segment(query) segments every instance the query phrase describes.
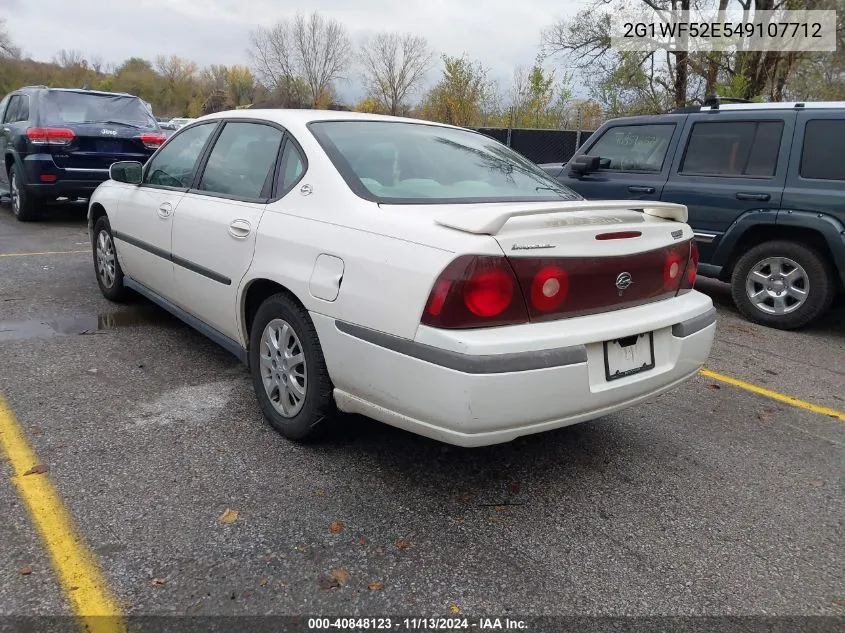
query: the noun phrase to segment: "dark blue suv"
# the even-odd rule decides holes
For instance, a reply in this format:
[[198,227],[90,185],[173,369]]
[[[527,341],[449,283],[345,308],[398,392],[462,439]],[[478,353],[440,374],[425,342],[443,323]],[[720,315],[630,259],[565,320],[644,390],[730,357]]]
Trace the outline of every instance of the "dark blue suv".
[[21,221],[35,219],[42,203],[60,198],[76,199],[87,198],[99,184],[107,180],[109,167],[113,162],[127,160],[144,162],[166,139],[150,110],[140,98],[127,94],[31,86],[16,90],[0,101],[0,155],[5,161],[0,167],[0,195],[10,198],[13,213]]
[[845,151],[845,102],[730,104],[712,100],[701,106],[688,107],[670,114],[616,119],[603,124],[566,164],[548,164],[541,167],[564,184],[588,199],[659,200],[687,205],[700,252],[699,274],[731,283],[733,299],[741,312],[754,322],[781,329],[801,328],[826,313],[836,295],[845,289],[845,162],[840,152]]

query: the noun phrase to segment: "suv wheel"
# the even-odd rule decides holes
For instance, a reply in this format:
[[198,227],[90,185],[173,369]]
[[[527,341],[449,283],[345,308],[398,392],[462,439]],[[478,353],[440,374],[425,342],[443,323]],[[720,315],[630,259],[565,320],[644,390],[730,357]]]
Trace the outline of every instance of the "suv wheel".
[[25,180],[23,179],[21,171],[17,165],[13,165],[9,173],[10,194],[12,211],[19,221],[29,221],[35,218],[36,212],[36,200],[27,192]]
[[835,294],[835,282],[824,257],[812,248],[801,243],[786,241],[773,241],[760,244],[751,249],[736,262],[731,281],[733,299],[741,313],[751,321],[779,329],[793,329],[808,325],[823,315],[830,306]]
[[115,302],[122,302],[128,294],[128,289],[124,286],[122,270],[118,261],[109,221],[107,216],[102,216],[96,221],[93,232],[93,257],[97,282],[104,297]]
[[249,352],[250,367],[255,393],[264,416],[276,430],[289,439],[299,441],[308,441],[319,438],[335,412],[332,385],[315,328],[306,311],[284,294],[280,293],[270,297],[261,305],[252,323]]

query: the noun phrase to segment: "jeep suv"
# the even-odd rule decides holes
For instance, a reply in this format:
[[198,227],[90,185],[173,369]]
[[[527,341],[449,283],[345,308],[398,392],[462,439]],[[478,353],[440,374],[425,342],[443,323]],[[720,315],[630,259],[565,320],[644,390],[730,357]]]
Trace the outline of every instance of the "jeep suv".
[[16,90],[0,101],[0,154],[5,162],[0,167],[0,196],[9,197],[13,213],[21,221],[34,220],[42,203],[60,198],[76,199],[88,198],[98,185],[108,179],[110,165],[115,161],[130,160],[145,162],[166,138],[144,102],[140,98],[127,94],[32,86]]
[[687,205],[700,252],[699,274],[730,282],[735,305],[749,320],[780,329],[798,328],[821,318],[845,284],[845,163],[840,154],[845,146],[845,102],[726,104],[712,98],[702,106],[687,107],[670,114],[613,119],[600,127],[566,164],[545,164],[543,169],[588,199],[622,199],[659,200]]

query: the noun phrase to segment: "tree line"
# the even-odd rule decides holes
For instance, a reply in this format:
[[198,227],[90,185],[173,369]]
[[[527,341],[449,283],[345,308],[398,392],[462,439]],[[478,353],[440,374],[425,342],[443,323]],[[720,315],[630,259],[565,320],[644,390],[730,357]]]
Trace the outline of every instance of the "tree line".
[[[151,104],[157,116],[197,116],[226,109],[249,107],[334,108],[423,118],[463,126],[595,129],[605,117],[662,112],[698,102],[711,94],[751,100],[835,100],[845,98],[845,0],[593,0],[582,12],[542,30],[538,55],[531,66],[515,68],[507,87],[491,79],[491,70],[480,61],[468,57],[434,53],[425,38],[417,34],[385,32],[355,42],[343,24],[316,12],[297,15],[251,31],[248,42],[249,64],[200,66],[177,56],[161,55],[152,60],[130,58],[115,66],[73,50],[60,50],[50,63],[25,59],[0,20],[0,94],[29,83],[134,93]],[[787,9],[838,9],[836,53],[726,52],[703,53],[671,52],[620,52],[610,47],[610,11],[639,7],[661,10],[727,9],[737,5],[745,11]],[[358,80],[365,90],[366,97],[356,104],[338,104],[337,87],[349,80]],[[426,80],[432,70],[440,70],[436,83],[427,87]],[[584,97],[573,98],[575,84]]]

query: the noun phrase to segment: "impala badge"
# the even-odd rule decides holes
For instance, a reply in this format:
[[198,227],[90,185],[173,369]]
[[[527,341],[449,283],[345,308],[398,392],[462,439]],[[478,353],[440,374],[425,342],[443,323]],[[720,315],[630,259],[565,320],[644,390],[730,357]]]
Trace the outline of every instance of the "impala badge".
[[513,244],[511,250],[525,250],[548,249],[555,248],[555,245],[551,244],[531,244],[525,245]]
[[615,284],[619,292],[620,297],[623,292],[633,284],[633,280],[631,274],[628,272],[622,272],[617,276]]

